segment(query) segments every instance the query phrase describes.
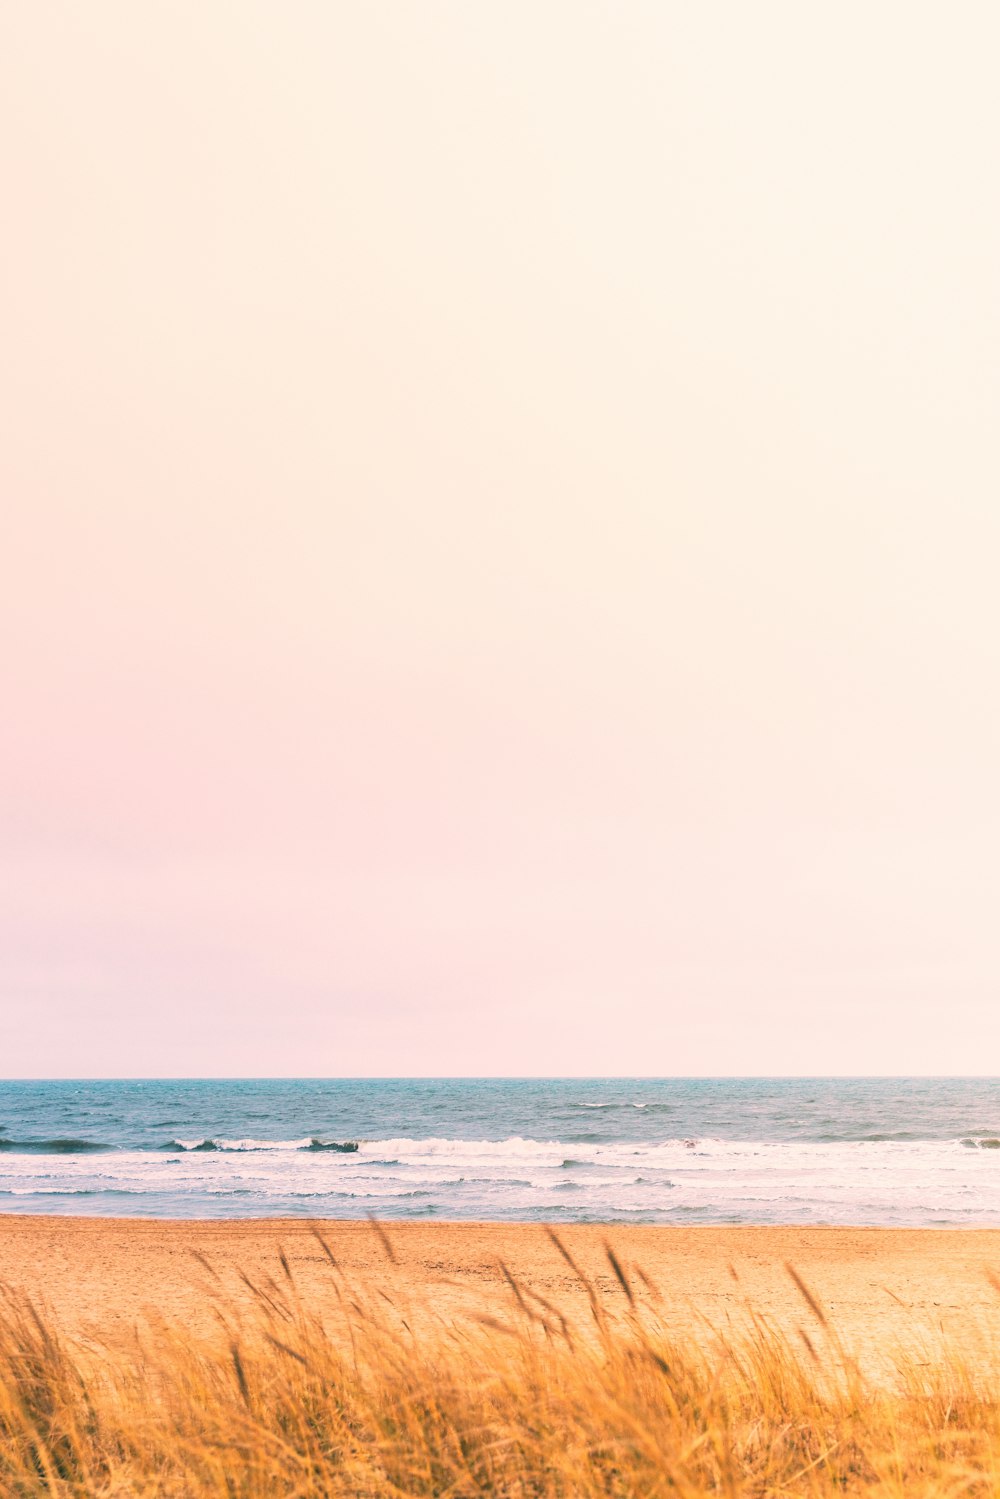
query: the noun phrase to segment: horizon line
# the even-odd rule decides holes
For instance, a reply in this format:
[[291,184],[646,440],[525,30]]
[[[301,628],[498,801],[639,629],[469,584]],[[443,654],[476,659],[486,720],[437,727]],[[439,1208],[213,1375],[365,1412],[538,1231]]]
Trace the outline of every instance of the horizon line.
[[1000,1081],[1000,1073],[934,1073],[926,1072],[884,1073],[733,1073],[721,1074],[699,1073],[630,1073],[511,1074],[439,1074],[425,1073],[403,1074],[156,1074],[24,1075],[0,1078],[0,1086],[6,1083],[74,1082],[78,1083],[107,1082],[137,1083],[160,1082],[513,1082],[633,1081],[637,1082],[732,1081],[973,1081]]

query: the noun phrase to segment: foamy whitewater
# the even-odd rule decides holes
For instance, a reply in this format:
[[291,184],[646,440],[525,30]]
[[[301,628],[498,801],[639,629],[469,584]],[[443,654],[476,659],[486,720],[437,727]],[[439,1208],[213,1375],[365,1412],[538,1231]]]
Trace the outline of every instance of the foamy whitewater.
[[691,1223],[810,1223],[931,1226],[1000,1224],[1000,1081],[989,1079],[649,1079],[523,1080],[325,1080],[0,1082],[0,1210],[174,1217],[297,1216]]

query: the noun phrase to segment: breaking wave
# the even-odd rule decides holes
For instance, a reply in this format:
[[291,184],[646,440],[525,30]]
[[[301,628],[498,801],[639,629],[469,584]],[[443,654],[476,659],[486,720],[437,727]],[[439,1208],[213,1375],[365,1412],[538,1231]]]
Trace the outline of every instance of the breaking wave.
[[325,1141],[317,1137],[306,1137],[295,1140],[229,1139],[173,1140],[159,1147],[163,1151],[197,1153],[220,1152],[241,1153],[267,1151],[284,1151],[299,1150],[317,1152],[356,1153],[359,1149],[359,1141]]

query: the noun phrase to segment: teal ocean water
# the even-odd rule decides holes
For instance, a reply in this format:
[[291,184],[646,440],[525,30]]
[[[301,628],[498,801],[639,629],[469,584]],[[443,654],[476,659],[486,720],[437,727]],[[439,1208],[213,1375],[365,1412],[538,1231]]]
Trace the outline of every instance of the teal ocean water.
[[0,1211],[177,1217],[300,1216],[693,1223],[828,1223],[886,1225],[1000,1225],[1000,1079],[614,1079],[16,1081],[0,1083]]

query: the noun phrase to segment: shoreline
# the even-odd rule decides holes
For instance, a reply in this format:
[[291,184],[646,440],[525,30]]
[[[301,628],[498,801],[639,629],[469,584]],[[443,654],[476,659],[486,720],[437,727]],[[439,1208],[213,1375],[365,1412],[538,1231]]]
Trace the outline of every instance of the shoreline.
[[[581,1326],[592,1319],[587,1289],[559,1252],[544,1224],[343,1220],[104,1218],[0,1214],[0,1283],[45,1310],[63,1335],[106,1342],[161,1324],[181,1326],[193,1337],[218,1335],[220,1304],[238,1321],[252,1299],[243,1276],[256,1286],[281,1278],[284,1254],[303,1302],[336,1324],[341,1294],[376,1298],[440,1325],[482,1316],[509,1317],[514,1299],[502,1267],[534,1296],[543,1297]],[[607,1257],[608,1244],[637,1288],[655,1299],[658,1313],[675,1334],[704,1340],[712,1332],[739,1331],[755,1315],[791,1338],[816,1322],[787,1268],[791,1265],[820,1305],[838,1337],[867,1362],[884,1363],[897,1348],[960,1346],[986,1360],[1000,1345],[1000,1295],[989,1277],[1000,1275],[1000,1228],[843,1228],[838,1226],[572,1225],[554,1230],[611,1317],[627,1314],[627,1299]]]

